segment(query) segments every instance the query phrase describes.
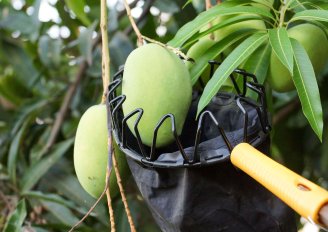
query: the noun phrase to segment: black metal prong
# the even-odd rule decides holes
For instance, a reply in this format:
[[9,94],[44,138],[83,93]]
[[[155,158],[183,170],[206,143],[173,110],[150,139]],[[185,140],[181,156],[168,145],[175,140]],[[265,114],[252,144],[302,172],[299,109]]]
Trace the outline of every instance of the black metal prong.
[[112,115],[114,115],[118,109],[118,108],[122,106],[122,105],[126,99],[126,96],[125,95],[121,95],[117,97],[116,97],[110,101],[109,102],[110,105],[112,105],[117,102],[118,102],[116,106],[115,105],[112,111]]
[[117,79],[111,82],[108,86],[108,96],[111,96],[113,93],[122,82],[122,79],[120,78],[118,79]]
[[238,106],[244,115],[244,129],[243,142],[248,142],[248,137],[247,139],[248,133],[248,113],[242,105],[240,101],[240,100],[239,96],[236,101]]
[[[202,133],[201,132],[202,128],[204,119],[203,118],[207,115],[209,115],[211,119],[217,127],[227,147],[230,153],[232,151],[233,147],[230,142],[224,130],[220,125],[216,119],[215,118],[212,112],[207,110],[208,111],[204,111],[199,117],[197,130],[196,134],[196,138],[197,140],[197,133]],[[195,147],[196,145],[196,141],[195,142]],[[194,155],[195,157],[195,152]],[[199,135],[200,138],[200,134]],[[197,146],[198,148],[198,145]]]
[[136,109],[123,118],[122,123],[122,136],[123,146],[124,148],[127,147],[127,140],[126,136],[127,128],[127,120],[128,120],[135,115],[138,114],[137,118],[134,122],[134,130],[138,145],[139,148],[143,156],[146,157],[145,149],[141,139],[140,134],[137,128],[143,114],[143,109],[139,108]]
[[173,114],[165,114],[160,120],[156,126],[154,130],[150,156],[148,160],[153,161],[157,159],[155,152],[156,148],[157,137],[158,131],[163,123],[165,122],[165,120],[169,118],[171,121],[171,132],[172,132],[179,150],[182,156],[187,163],[190,163],[190,161],[187,156],[184,150],[179,138],[177,134],[175,120],[175,118]]

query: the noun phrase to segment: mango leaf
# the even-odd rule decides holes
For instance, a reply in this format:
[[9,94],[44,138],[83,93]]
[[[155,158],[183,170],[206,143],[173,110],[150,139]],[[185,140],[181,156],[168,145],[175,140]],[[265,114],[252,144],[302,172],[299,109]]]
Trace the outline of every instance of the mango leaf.
[[270,61],[271,47],[269,43],[267,43],[257,49],[247,60],[244,66],[243,67],[247,72],[252,73],[256,76],[259,83],[262,84],[264,83],[269,69]]
[[8,63],[12,65],[15,74],[17,74],[18,80],[26,86],[27,88],[32,89],[34,86],[35,82],[39,76],[40,74],[36,68],[35,67],[32,60],[29,56],[25,51],[25,50],[13,43],[9,42],[2,41],[2,45],[0,51],[0,56],[4,57]]
[[41,60],[44,65],[48,67],[57,67],[60,63],[60,59],[62,44],[62,40],[60,39],[53,39],[48,36],[49,35],[44,35],[39,38],[38,47],[38,52]]
[[[224,20],[221,22],[217,24],[212,26],[207,30],[200,33],[198,33],[191,37],[188,41],[184,46],[185,47],[187,47],[191,44],[195,42],[201,38],[217,30],[230,25],[241,22],[244,22],[248,20],[260,20],[261,18],[257,16],[247,15],[248,16],[240,15],[242,16],[237,16]],[[255,31],[257,30],[253,29],[254,32],[257,32]],[[246,29],[251,29],[249,28],[243,28]],[[221,36],[220,40],[223,39]]]
[[233,44],[246,36],[250,33],[248,29],[248,33],[242,33],[239,31],[237,31],[231,34],[222,40],[218,42],[209,48],[200,58],[196,60],[195,64],[192,67],[190,71],[191,79],[193,85],[195,84],[208,65],[208,61],[211,60],[215,59],[220,53]]
[[65,153],[71,146],[74,140],[75,139],[70,139],[59,143],[55,145],[51,153],[46,157],[42,159],[28,168],[23,177],[21,183],[21,188],[22,192],[25,192],[33,187],[40,179]]
[[316,79],[314,70],[310,60],[305,50],[299,42],[295,39],[291,39],[292,47],[293,47],[295,63],[293,76],[293,80],[300,99],[304,115],[308,120],[312,128],[317,135],[321,142],[322,139],[323,125],[323,119],[321,102],[320,97],[319,90]]
[[277,28],[271,29],[268,31],[270,43],[273,51],[277,56],[282,63],[289,71],[292,76],[293,70],[293,52],[291,43],[287,33],[287,29],[283,27],[281,28]]
[[85,0],[65,0],[65,2],[67,6],[76,16],[84,25],[89,26],[91,23],[89,19],[84,11],[84,6],[86,6]]
[[328,10],[305,10],[297,13],[291,18],[289,22],[292,22],[297,20],[314,21],[319,21],[328,22]]
[[85,30],[81,32],[81,33],[78,39],[78,45],[80,52],[83,57],[88,63],[90,66],[92,63],[92,47],[93,41],[92,37],[98,22],[96,20],[92,25]]
[[27,215],[26,208],[25,200],[23,199],[21,200],[20,200],[15,210],[14,211],[9,217],[5,225],[3,232],[22,232],[21,227]]
[[267,40],[268,34],[258,33],[251,36],[241,43],[238,47],[234,49],[231,53],[218,68],[206,86],[198,104],[197,117],[199,114],[207,105],[216,94],[219,90],[222,85],[231,73],[255,51],[258,47],[262,45],[263,42]]
[[62,223],[69,226],[73,226],[75,223],[79,221],[79,219],[66,207],[60,204],[53,202],[52,202],[41,200],[43,206],[54,216]]
[[74,209],[76,206],[73,202],[66,200],[59,195],[57,194],[50,194],[44,193],[40,191],[27,191],[21,194],[23,196],[27,198],[33,198],[46,201],[53,202],[63,205],[70,208]]
[[16,184],[16,166],[17,158],[19,153],[19,149],[21,146],[21,144],[27,128],[30,123],[31,119],[31,115],[24,123],[18,132],[15,136],[10,146],[8,157],[7,166],[8,164],[8,170],[9,176],[13,183]]
[[244,6],[226,7],[223,3],[218,5],[217,5],[206,11],[198,15],[195,19],[190,22],[186,24],[178,31],[176,35],[172,40],[167,43],[174,47],[180,47],[191,37],[207,24],[217,17],[220,16],[230,15],[243,14],[253,14],[261,16],[264,18],[269,18],[274,19],[270,12],[266,10],[252,6]]

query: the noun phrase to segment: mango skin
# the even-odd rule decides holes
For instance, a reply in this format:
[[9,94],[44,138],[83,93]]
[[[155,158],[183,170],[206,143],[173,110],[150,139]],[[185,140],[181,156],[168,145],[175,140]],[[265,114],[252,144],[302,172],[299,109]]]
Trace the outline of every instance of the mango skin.
[[[92,197],[97,198],[101,195],[105,187],[105,182],[107,165],[108,149],[107,113],[105,105],[94,105],[87,110],[80,119],[76,134],[74,148],[74,165],[76,174],[81,185]],[[113,140],[114,151],[116,159],[117,160],[121,176],[123,181],[128,177],[129,171],[125,156],[118,148],[118,147]],[[119,190],[117,184],[115,172],[113,168],[110,178],[110,185],[109,187],[112,197],[118,196]]]
[[[211,47],[216,43],[214,40],[207,38],[203,38],[203,39],[198,41],[192,46],[191,46],[186,55],[191,58],[197,63],[197,62],[207,50]],[[210,65],[208,64],[206,68],[203,73],[202,73],[200,78],[201,78],[204,84],[205,84],[209,81],[210,77]],[[194,63],[190,62],[187,62],[186,65],[189,70],[193,67]]]
[[[192,89],[190,76],[187,68],[183,62],[171,51],[156,44],[147,44],[136,49],[129,55],[125,64],[122,85],[122,94],[126,95],[126,100],[123,104],[123,111],[125,116],[137,108],[142,108],[144,113],[138,125],[138,129],[143,143],[150,146],[152,143],[154,129],[159,121],[165,114],[172,113],[175,117],[176,126],[178,135],[181,133],[188,110],[191,103]],[[171,130],[171,122],[168,118],[158,130],[156,147],[162,147],[174,141]],[[133,128],[136,118],[136,116],[128,120],[127,123],[132,133],[135,133]]]
[[[289,29],[288,32],[289,37],[297,40],[305,49],[310,59],[314,69],[316,75],[320,74],[324,67],[328,59],[328,41],[326,36],[324,32],[318,27],[314,25],[310,24],[301,24]],[[268,80],[273,90],[280,92],[286,92],[295,89],[295,87],[291,76],[287,68],[281,63],[279,59],[273,51],[271,55],[269,77],[268,75]]]

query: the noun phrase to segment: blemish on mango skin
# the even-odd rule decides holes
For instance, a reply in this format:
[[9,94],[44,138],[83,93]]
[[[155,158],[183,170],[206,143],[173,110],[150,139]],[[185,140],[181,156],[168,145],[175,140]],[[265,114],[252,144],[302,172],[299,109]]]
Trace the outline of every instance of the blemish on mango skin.
[[[144,112],[138,125],[138,129],[143,143],[151,147],[154,131],[157,124],[163,116],[170,113],[174,115],[178,135],[181,133],[185,119],[191,103],[192,88],[190,75],[186,66],[180,58],[171,51],[157,44],[146,44],[133,51],[129,56],[125,64],[122,85],[122,93],[127,97],[123,105],[123,111],[125,116],[137,108],[142,108]],[[174,141],[174,138],[171,129],[171,124],[170,119],[167,119],[158,131],[156,147],[162,147]],[[134,132],[134,125],[137,115],[126,121],[133,134]]]

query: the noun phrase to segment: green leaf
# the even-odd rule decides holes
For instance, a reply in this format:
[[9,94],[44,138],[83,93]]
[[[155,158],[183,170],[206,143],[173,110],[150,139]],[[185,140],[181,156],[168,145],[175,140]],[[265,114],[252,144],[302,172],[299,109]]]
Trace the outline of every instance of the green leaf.
[[191,37],[195,34],[203,27],[214,19],[219,16],[231,15],[246,14],[253,14],[261,16],[264,18],[270,18],[274,20],[270,12],[267,11],[260,8],[248,6],[243,6],[227,7],[223,4],[219,4],[204,12],[200,14],[192,21],[186,24],[178,31],[176,35],[168,44],[174,47],[180,47]]
[[289,71],[292,76],[293,70],[293,51],[292,47],[286,28],[282,27],[284,28],[277,28],[271,29],[268,31],[270,43],[273,51],[277,56],[282,63]]
[[35,198],[35,199],[47,201],[57,203],[70,208],[74,209],[76,206],[73,202],[66,200],[59,195],[57,194],[47,194],[40,191],[26,191],[21,195],[27,198]]
[[320,140],[322,140],[323,124],[323,119],[321,102],[320,97],[319,90],[316,79],[314,70],[310,60],[305,50],[299,42],[295,39],[291,39],[292,47],[293,47],[295,63],[294,67],[293,80],[297,90],[301,103],[304,115],[308,120],[312,128],[317,135]]
[[262,84],[265,82],[269,68],[270,63],[271,47],[269,43],[266,44],[258,48],[247,60],[244,66],[243,67],[247,72],[252,73],[256,76],[259,83]]
[[73,12],[76,16],[84,25],[89,26],[91,23],[89,19],[84,11],[84,6],[86,6],[85,0],[65,0],[66,4],[70,10],[74,11]]
[[54,202],[50,202],[41,200],[42,203],[45,208],[50,212],[62,223],[66,225],[72,226],[78,222],[79,220],[68,208],[60,204]]
[[249,34],[250,33],[241,33],[240,31],[236,31],[217,43],[210,47],[200,58],[196,60],[195,64],[192,67],[190,71],[191,79],[193,85],[195,84],[200,76],[206,68],[208,65],[208,61],[211,60],[215,59],[218,55],[228,47],[230,46],[239,40],[243,38]]
[[9,42],[2,41],[2,45],[0,51],[0,56],[5,58],[8,63],[12,65],[14,72],[17,76],[20,82],[30,89],[32,89],[36,81],[40,74],[36,68],[35,67],[32,60],[26,52],[25,50],[13,43]]
[[37,163],[29,167],[25,173],[22,179],[21,184],[21,188],[22,192],[25,192],[32,188],[40,179],[65,153],[71,146],[74,140],[75,139],[71,139],[64,141],[55,145],[51,153],[46,157],[42,159]]
[[53,39],[48,36],[49,35],[44,35],[39,38],[38,47],[38,52],[41,60],[44,65],[48,67],[58,67],[60,63],[60,59],[62,44],[62,40],[60,39]]
[[299,12],[294,15],[289,22],[292,22],[298,20],[313,21],[321,21],[328,22],[328,10],[306,10]]
[[93,34],[97,25],[98,22],[96,20],[92,25],[85,30],[81,32],[81,33],[78,39],[78,45],[80,52],[83,57],[88,63],[90,66],[92,63],[92,54]]
[[9,217],[5,225],[3,232],[20,232],[22,231],[21,227],[27,215],[26,208],[25,200],[23,199],[21,200],[20,200],[15,210],[14,211]]
[[199,114],[207,105],[216,94],[222,85],[231,73],[257,49],[263,42],[267,40],[267,34],[258,33],[249,37],[236,48],[230,54],[219,67],[214,74],[206,86],[198,104],[197,117]]
[[21,144],[27,128],[30,123],[31,117],[31,115],[24,123],[18,132],[15,136],[10,146],[8,157],[7,166],[8,164],[8,170],[9,176],[13,183],[16,184],[16,165],[17,159],[19,152],[20,146]]
[[[261,18],[257,16],[247,15],[246,16],[242,15],[241,16],[237,16],[224,20],[221,22],[217,24],[212,26],[207,30],[200,33],[198,33],[191,37],[188,41],[184,46],[184,47],[188,47],[191,44],[195,42],[201,38],[217,30],[236,23],[248,21],[253,20],[260,20]],[[254,32],[256,32],[256,30],[252,28],[242,28],[245,29],[253,29]],[[224,38],[225,37],[221,37],[220,40]]]

